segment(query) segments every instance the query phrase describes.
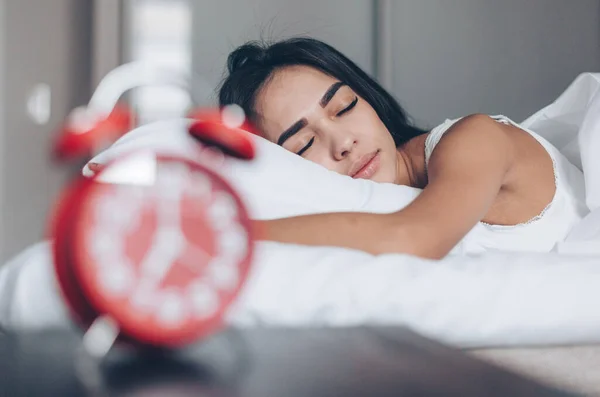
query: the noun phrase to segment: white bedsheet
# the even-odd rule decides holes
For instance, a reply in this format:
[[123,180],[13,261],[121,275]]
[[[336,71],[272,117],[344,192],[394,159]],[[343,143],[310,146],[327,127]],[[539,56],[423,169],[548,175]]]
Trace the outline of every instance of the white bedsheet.
[[[401,255],[383,255],[375,257],[365,253],[344,249],[294,246],[275,243],[259,243],[254,268],[241,296],[229,313],[228,323],[243,327],[272,326],[342,326],[364,324],[405,325],[433,338],[461,347],[476,347],[586,343],[600,343],[600,256],[572,256],[553,253],[545,254],[489,253],[482,256],[453,256],[438,262]],[[32,329],[72,326],[66,309],[58,294],[50,260],[48,243],[40,243],[30,248],[10,263],[0,275],[0,322],[4,327]],[[297,260],[289,261],[290,254]]]
[[[579,77],[557,101],[523,123],[537,131],[570,156],[572,162],[583,167],[586,176],[587,202],[593,212],[573,230],[566,242],[558,247],[558,252],[543,254],[526,254],[491,252],[478,256],[450,256],[438,263],[403,255],[383,255],[375,257],[362,252],[328,247],[303,247],[272,243],[259,243],[256,261],[249,282],[229,315],[230,323],[242,326],[281,325],[306,326],[320,325],[337,326],[364,324],[403,324],[445,342],[464,347],[600,343],[600,190],[600,79],[600,75],[586,74]],[[0,270],[0,324],[12,328],[37,328],[70,326],[68,315],[58,294],[49,256],[49,242],[44,242],[31,247]]]

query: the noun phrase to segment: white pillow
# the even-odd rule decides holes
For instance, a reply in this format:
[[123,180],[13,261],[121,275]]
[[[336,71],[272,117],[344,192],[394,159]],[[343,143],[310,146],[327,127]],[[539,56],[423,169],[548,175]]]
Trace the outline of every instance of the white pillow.
[[[321,166],[303,159],[277,145],[255,135],[251,135],[255,141],[257,154],[255,159],[249,162],[232,158],[212,159],[212,164],[232,185],[241,195],[253,219],[267,219],[313,213],[342,211],[391,212],[403,208],[420,193],[420,189],[390,184],[380,184],[368,180],[356,179],[330,171]],[[154,173],[153,153],[175,154],[200,160],[208,158],[209,154],[200,151],[201,145],[186,132],[191,120],[186,119],[172,119],[145,125],[129,132],[106,150],[89,161],[101,164],[129,153],[141,151],[140,155],[127,162],[125,169],[113,171],[103,177],[106,182],[117,183],[121,181],[138,182],[151,181]],[[83,173],[88,176],[90,171],[86,164]]]

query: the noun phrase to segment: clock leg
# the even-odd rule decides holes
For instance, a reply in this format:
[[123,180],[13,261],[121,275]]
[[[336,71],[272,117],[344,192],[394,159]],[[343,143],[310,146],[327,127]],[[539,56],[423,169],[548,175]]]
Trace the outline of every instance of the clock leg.
[[78,377],[85,388],[96,391],[104,389],[104,381],[101,369],[101,362],[115,343],[119,335],[120,331],[116,322],[109,316],[105,315],[97,318],[83,335],[82,343],[75,356],[75,369]]

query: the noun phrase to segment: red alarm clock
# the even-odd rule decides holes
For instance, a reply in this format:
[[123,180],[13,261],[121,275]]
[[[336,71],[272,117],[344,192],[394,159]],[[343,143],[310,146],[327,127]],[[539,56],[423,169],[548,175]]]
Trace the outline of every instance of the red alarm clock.
[[[135,153],[108,164],[92,178],[81,178],[69,187],[59,202],[50,228],[54,241],[54,264],[60,288],[73,316],[83,328],[90,327],[98,318],[108,316],[118,328],[119,339],[152,346],[176,346],[203,339],[223,326],[224,315],[238,295],[248,275],[253,255],[253,232],[248,214],[238,194],[213,168],[201,162],[182,157],[154,155],[153,181],[149,183],[114,184],[102,182],[102,175],[127,163]],[[191,126],[190,133],[202,143],[218,147],[240,158],[252,159],[254,151],[250,137],[243,133],[212,122],[197,122]]]

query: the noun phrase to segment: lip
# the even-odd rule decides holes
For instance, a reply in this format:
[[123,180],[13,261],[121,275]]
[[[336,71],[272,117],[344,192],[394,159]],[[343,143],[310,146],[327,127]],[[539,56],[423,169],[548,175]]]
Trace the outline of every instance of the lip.
[[380,158],[379,153],[381,151],[378,150],[362,156],[356,161],[352,165],[348,174],[350,176],[355,179],[368,179],[372,177],[378,170],[380,165]]

